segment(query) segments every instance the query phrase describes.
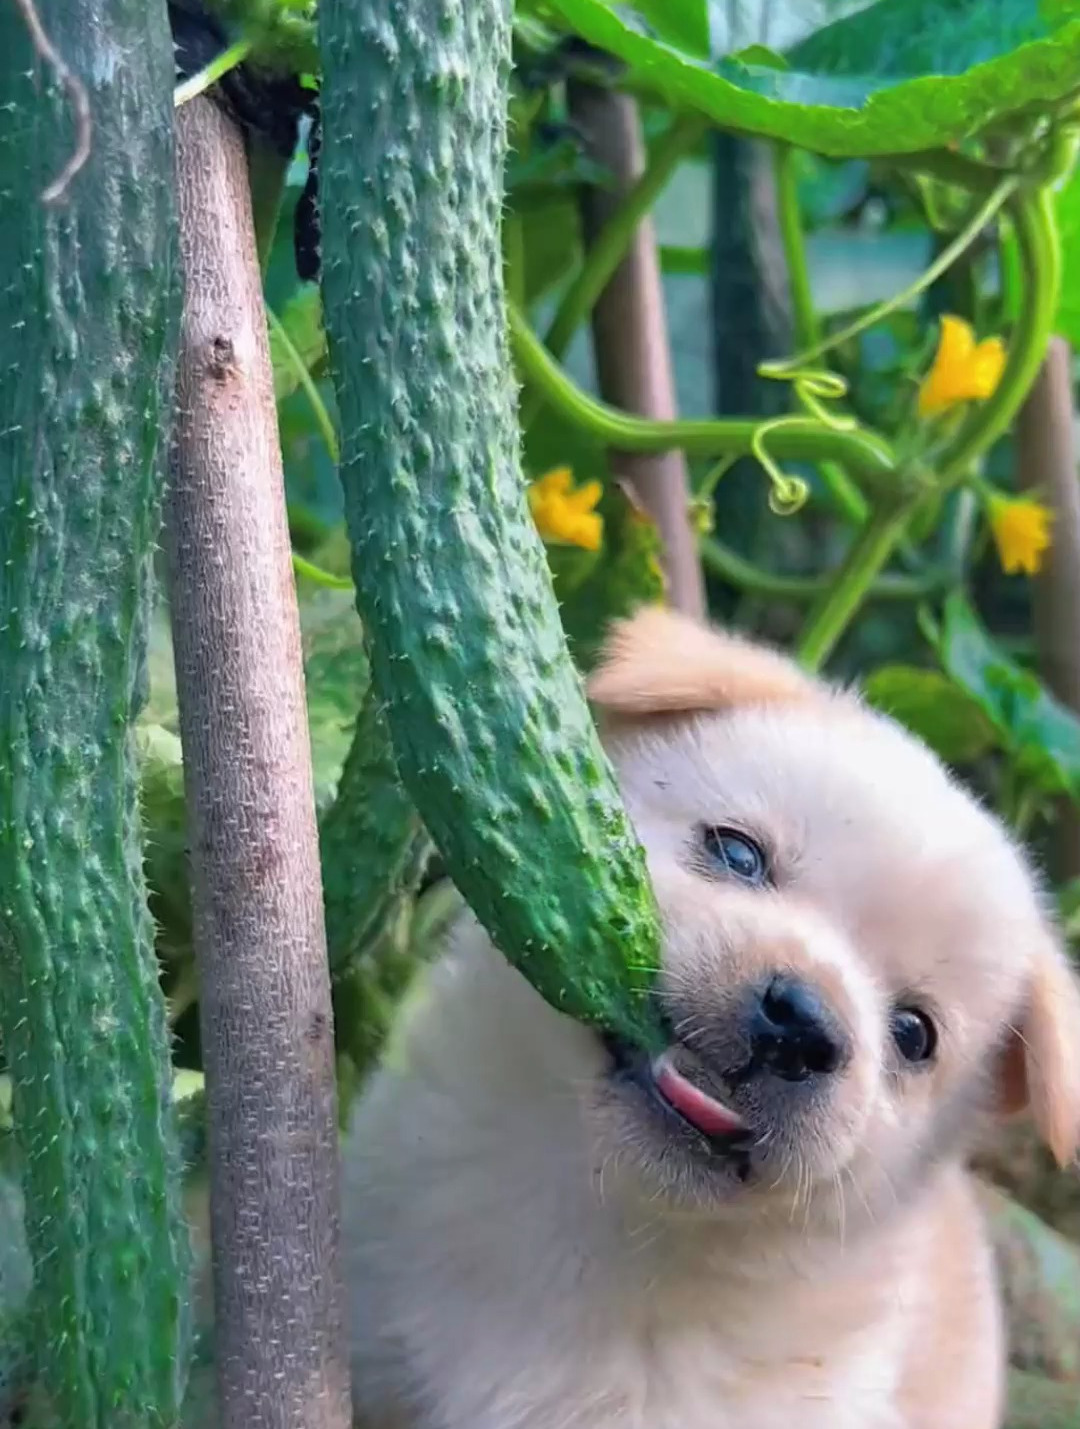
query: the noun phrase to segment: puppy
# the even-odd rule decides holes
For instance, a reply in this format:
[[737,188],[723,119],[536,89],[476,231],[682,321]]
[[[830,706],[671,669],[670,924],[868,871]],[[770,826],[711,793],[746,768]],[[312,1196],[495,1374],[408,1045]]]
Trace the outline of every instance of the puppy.
[[1060,1162],[1074,1155],[1080,1126],[1080,997],[1023,858],[1002,827],[953,781],[929,751],[851,694],[827,689],[778,655],[652,608],[617,629],[590,687],[629,812],[644,846],[663,921],[663,965],[657,992],[671,1045],[653,1061],[552,1011],[468,919],[406,1012],[387,1060],[360,1101],[346,1149],[345,1216],[357,1406],[364,1429],[990,1429],[1001,1424],[1004,1347],[991,1257],[962,1162],[983,1117],[1028,1106]]

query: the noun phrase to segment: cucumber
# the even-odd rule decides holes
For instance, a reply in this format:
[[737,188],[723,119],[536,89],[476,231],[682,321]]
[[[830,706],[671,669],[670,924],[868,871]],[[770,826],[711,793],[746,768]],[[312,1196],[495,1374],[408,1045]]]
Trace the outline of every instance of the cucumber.
[[351,744],[343,766],[335,798],[320,821],[320,842],[328,948],[332,975],[336,976],[366,957],[401,897],[414,896],[428,859],[429,844],[423,825],[399,781],[389,733],[377,699],[370,690],[362,705]]
[[658,961],[659,926],[642,854],[622,805],[565,644],[543,547],[528,513],[519,458],[516,399],[505,329],[500,235],[512,0],[321,0],[319,11],[322,64],[322,254],[324,306],[343,435],[342,477],[358,604],[368,639],[374,686],[384,703],[402,780],[455,882],[501,950],[555,1007],[649,1046],[661,1041],[651,989]]
[[[376,695],[369,689],[364,699],[334,799],[320,820],[320,846],[337,1049],[351,1061],[351,1082],[363,1075],[379,1052],[400,999],[417,965],[409,937],[415,899],[431,853],[429,837],[398,778],[390,736]],[[343,1115],[349,1098],[341,1094]]]
[[172,182],[172,48],[164,3],[144,0],[35,0],[43,31],[86,88],[93,125],[88,159],[56,204],[42,202],[42,192],[62,174],[77,144],[71,94],[33,48],[20,5],[0,5],[0,250],[4,255],[0,318],[4,357],[0,365],[0,1033],[14,1082],[14,1117],[23,1152],[28,1240],[35,1267],[33,1339],[41,1382],[60,1423],[73,1429],[129,1429],[175,1425],[186,1372],[188,1245],[181,1210],[167,1030],[145,890],[132,726],[145,684],[144,652],[178,309]]

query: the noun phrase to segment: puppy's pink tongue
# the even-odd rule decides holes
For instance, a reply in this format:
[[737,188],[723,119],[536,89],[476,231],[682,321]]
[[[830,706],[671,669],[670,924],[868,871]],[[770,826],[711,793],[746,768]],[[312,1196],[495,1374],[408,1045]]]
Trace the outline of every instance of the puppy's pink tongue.
[[745,1124],[738,1115],[695,1086],[677,1071],[671,1061],[669,1053],[664,1053],[653,1063],[653,1074],[656,1087],[673,1108],[695,1127],[707,1135],[727,1135],[743,1129]]

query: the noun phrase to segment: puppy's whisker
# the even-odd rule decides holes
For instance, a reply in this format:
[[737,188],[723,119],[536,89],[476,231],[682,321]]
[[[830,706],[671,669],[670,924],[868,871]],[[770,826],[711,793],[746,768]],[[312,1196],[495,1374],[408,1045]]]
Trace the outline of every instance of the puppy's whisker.
[[1007,1031],[1018,1040],[1026,1051],[1030,1051],[1030,1045],[1023,1029],[1009,1022]]
[[883,1186],[890,1196],[894,1209],[900,1208],[900,1197],[894,1182],[886,1165],[877,1154],[868,1150],[868,1155],[880,1176]]
[[842,1255],[846,1247],[846,1207],[840,1171],[836,1171],[832,1178],[835,1194],[838,1223],[840,1251]]
[[808,1234],[812,1204],[812,1195],[813,1185],[812,1174],[808,1161],[806,1167],[806,1175],[803,1205],[803,1222],[802,1231],[804,1236]]
[[866,1213],[869,1225],[877,1225],[877,1219],[876,1214],[863,1189],[858,1177],[850,1167],[843,1167],[840,1174],[850,1180],[852,1189],[860,1201]]
[[776,1191],[787,1178],[794,1158],[794,1152],[789,1148],[784,1155],[779,1168],[773,1181],[770,1185],[768,1189],[770,1193]]

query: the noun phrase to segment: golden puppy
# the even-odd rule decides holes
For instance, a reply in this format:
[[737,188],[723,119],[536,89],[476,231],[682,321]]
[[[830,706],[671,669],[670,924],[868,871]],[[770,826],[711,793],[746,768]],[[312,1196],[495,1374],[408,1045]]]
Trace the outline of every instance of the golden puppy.
[[992,1429],[1000,1423],[1004,1347],[990,1255],[962,1162],[984,1112],[1029,1106],[1060,1161],[1073,1156],[1080,1128],[1080,997],[1023,858],[999,824],[954,783],[932,755],[892,722],[806,677],[780,656],[652,609],[619,628],[591,687],[629,811],[646,851],[665,929],[660,998],[672,1041],[654,1062],[553,1012],[467,920],[401,1027],[391,1055],[359,1104],[347,1151],[345,1215],[353,1316],[353,1369],[361,1423],[378,1429]]

